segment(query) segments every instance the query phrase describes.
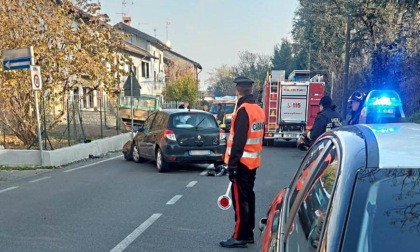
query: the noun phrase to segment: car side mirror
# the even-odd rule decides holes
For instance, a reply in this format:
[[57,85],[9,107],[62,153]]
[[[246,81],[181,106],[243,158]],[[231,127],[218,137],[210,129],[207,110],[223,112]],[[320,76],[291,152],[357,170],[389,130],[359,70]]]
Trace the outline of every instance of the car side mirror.
[[266,227],[267,221],[267,217],[263,217],[265,218],[260,219],[258,226],[259,229],[262,233]]

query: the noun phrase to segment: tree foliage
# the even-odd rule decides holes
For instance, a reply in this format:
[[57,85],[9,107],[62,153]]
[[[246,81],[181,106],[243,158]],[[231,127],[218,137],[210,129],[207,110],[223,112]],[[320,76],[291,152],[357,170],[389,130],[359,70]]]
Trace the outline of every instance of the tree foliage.
[[294,63],[293,46],[291,42],[290,42],[286,39],[282,39],[282,42],[274,47],[274,51],[272,59],[272,68],[278,70],[283,70],[287,71],[285,73],[287,77],[294,69]]
[[198,97],[198,85],[197,81],[193,75],[189,73],[183,75],[178,77],[173,83],[171,83],[167,86],[166,95],[166,99],[169,101],[188,101],[191,103],[189,104],[194,104]]
[[414,83],[419,79],[420,47],[418,38],[420,29],[419,4],[417,0],[394,1],[390,0],[379,1],[373,0],[357,0],[353,1],[339,0],[299,0],[300,4],[295,14],[293,29],[292,33],[295,45],[293,55],[307,54],[307,58],[310,62],[310,71],[316,71],[321,70],[335,75],[335,98],[343,99],[342,87],[345,46],[346,19],[349,18],[351,31],[349,87],[350,91],[357,89],[368,91],[374,88],[391,88],[400,92],[405,100],[406,108],[410,113],[415,109],[420,109],[420,97],[416,95],[420,90]]
[[210,73],[210,77],[209,82],[212,84],[208,87],[208,91],[213,94],[213,96],[217,97],[218,96],[235,95],[235,89],[233,83],[233,81],[235,77],[233,68],[226,65],[222,65],[221,67],[216,68]]
[[[100,6],[87,0],[63,1],[57,5],[57,1],[47,0],[33,0],[29,1],[7,0],[0,0],[0,14],[2,21],[0,28],[0,49],[6,49],[21,48],[33,46],[35,64],[41,66],[41,73],[43,81],[43,91],[50,89],[51,93],[46,103],[48,114],[55,115],[50,120],[52,126],[59,122],[65,113],[66,98],[71,90],[80,85],[93,89],[102,89],[107,91],[118,87],[120,74],[124,74],[121,67],[126,58],[117,54],[116,50],[121,44],[123,38],[108,25],[104,16],[99,14]],[[32,141],[36,136],[36,120],[34,114],[34,95],[31,89],[30,73],[27,69],[17,71],[2,71],[0,77],[0,121],[26,144]]]
[[234,78],[238,76],[244,76],[253,80],[254,82],[254,89],[255,93],[257,93],[265,79],[267,71],[269,71],[271,67],[271,60],[270,56],[253,53],[247,51],[238,53],[239,59],[239,63],[232,67],[225,65],[215,69],[210,75],[210,82],[209,91],[213,92],[213,96],[235,95],[235,86],[233,82]]

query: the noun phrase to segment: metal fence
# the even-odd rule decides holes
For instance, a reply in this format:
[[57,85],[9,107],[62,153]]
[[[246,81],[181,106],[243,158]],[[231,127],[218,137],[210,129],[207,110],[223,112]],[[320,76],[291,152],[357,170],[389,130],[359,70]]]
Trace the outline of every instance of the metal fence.
[[[50,150],[81,143],[93,141],[93,140],[117,135],[129,131],[129,129],[125,127],[120,118],[116,100],[109,100],[103,97],[98,97],[98,103],[96,108],[83,108],[83,103],[74,96],[66,100],[67,101],[65,114],[61,121],[52,127],[52,120],[54,112],[45,113],[43,106],[40,105],[42,141],[43,149]],[[25,145],[14,136],[12,130],[8,129],[5,125],[0,124],[0,148],[19,149],[38,149],[38,137],[32,143]]]

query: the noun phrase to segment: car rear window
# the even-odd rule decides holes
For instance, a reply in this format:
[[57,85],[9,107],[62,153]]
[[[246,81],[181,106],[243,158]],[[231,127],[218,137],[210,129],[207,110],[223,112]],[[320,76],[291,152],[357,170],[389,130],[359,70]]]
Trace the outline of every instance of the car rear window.
[[170,123],[170,127],[173,128],[186,128],[184,129],[192,128],[201,129],[218,128],[217,122],[216,121],[212,115],[205,113],[200,113],[190,112],[188,113],[184,113],[174,114],[171,116]]
[[420,233],[420,169],[367,169],[359,172],[356,183],[346,231],[344,246],[344,251],[418,251],[419,247]]

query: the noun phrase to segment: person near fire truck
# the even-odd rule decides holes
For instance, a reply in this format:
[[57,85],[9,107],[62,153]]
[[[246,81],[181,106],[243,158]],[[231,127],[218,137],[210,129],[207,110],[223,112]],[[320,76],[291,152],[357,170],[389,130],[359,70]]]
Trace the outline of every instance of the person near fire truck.
[[352,93],[348,100],[348,104],[351,110],[351,118],[348,122],[348,125],[354,125],[359,123],[359,120],[362,109],[366,98],[366,94],[362,92],[358,91],[356,91]]
[[[332,99],[328,96],[323,96],[320,101],[319,106],[320,104],[320,112],[318,112],[317,116],[311,129],[306,131],[301,135],[308,140],[310,145],[321,135],[325,132],[330,130],[334,128],[340,127],[342,124],[342,120],[340,115],[335,109],[336,106],[332,104]],[[299,146],[299,139],[298,141],[298,148]]]
[[261,159],[262,143],[264,132],[265,113],[262,109],[255,101],[252,94],[253,90],[253,81],[243,76],[235,78],[234,83],[236,83],[236,95],[238,96],[237,109],[232,120],[230,134],[228,139],[225,160],[226,165],[227,163],[229,179],[232,183],[231,189],[232,195],[232,200],[235,213],[235,225],[232,237],[226,240],[220,242],[220,246],[230,248],[247,247],[247,243],[254,243],[255,213],[255,199],[254,184],[256,176],[256,170],[260,167]]

